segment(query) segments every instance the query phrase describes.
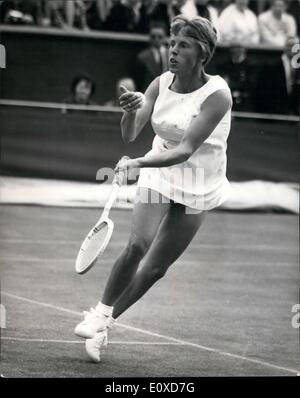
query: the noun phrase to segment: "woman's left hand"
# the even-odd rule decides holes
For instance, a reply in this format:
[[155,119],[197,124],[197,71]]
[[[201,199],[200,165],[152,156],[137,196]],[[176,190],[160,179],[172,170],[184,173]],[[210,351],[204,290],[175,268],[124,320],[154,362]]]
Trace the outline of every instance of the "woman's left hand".
[[114,170],[116,174],[122,171],[126,171],[127,175],[129,174],[131,170],[140,168],[139,162],[138,159],[127,159],[123,160],[121,159],[117,164]]

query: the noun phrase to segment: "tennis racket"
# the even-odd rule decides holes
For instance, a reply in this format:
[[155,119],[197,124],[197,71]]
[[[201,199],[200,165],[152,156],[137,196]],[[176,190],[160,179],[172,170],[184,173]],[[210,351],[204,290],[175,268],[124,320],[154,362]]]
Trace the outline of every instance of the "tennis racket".
[[[84,274],[95,264],[97,260],[104,252],[109,242],[113,232],[114,227],[114,223],[109,217],[109,213],[114,202],[117,197],[120,188],[124,179],[126,171],[122,171],[115,174],[112,184],[112,188],[100,218],[85,238],[81,246],[76,259],[75,269],[78,274]],[[130,157],[125,156],[120,160],[126,160]]]

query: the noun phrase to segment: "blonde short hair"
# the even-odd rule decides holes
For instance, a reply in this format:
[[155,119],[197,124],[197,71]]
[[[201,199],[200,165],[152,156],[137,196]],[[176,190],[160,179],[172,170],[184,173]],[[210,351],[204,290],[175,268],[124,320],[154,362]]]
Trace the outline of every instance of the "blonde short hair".
[[182,29],[185,36],[193,38],[197,43],[200,47],[203,60],[203,65],[207,65],[211,59],[214,53],[216,47],[217,39],[217,31],[209,20],[201,17],[197,17],[189,19],[183,15],[178,15],[172,21],[171,25],[170,34],[177,35]]

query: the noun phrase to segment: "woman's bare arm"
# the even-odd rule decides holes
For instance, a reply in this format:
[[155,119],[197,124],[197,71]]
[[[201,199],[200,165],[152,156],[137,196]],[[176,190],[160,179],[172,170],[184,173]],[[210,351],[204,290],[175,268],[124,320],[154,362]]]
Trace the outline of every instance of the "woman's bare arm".
[[187,160],[201,145],[210,135],[232,105],[232,100],[230,94],[225,90],[219,90],[208,97],[203,104],[200,113],[191,124],[184,134],[180,143],[173,149],[161,153],[153,154],[140,158],[135,159],[138,167],[165,167],[175,165],[183,162]]
[[122,118],[121,122],[121,126],[122,136],[125,143],[133,142],[142,130],[150,118],[153,110],[154,104],[157,98],[159,90],[159,77],[152,81],[145,93],[145,100],[141,105],[141,98],[138,94],[140,93],[128,92],[121,95],[120,100],[120,105],[125,111]]

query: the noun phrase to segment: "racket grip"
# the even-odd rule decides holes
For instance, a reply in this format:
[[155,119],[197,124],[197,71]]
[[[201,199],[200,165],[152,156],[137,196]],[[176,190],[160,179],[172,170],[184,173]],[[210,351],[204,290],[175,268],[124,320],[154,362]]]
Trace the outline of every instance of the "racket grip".
[[[115,176],[112,182],[112,185],[116,184],[120,186],[122,185],[124,179],[126,174],[126,170],[122,171],[121,171],[115,174]],[[125,160],[131,159],[127,156],[123,156],[120,161]]]

